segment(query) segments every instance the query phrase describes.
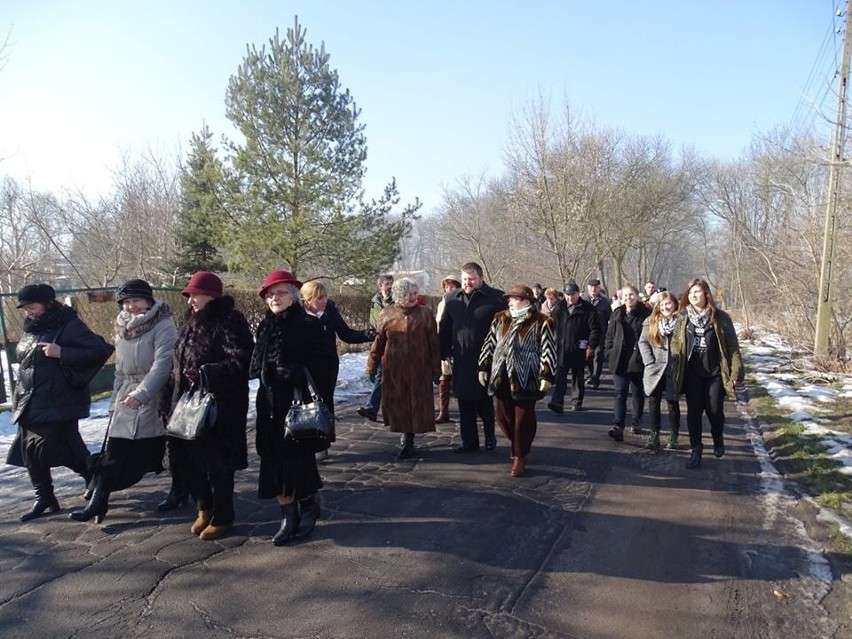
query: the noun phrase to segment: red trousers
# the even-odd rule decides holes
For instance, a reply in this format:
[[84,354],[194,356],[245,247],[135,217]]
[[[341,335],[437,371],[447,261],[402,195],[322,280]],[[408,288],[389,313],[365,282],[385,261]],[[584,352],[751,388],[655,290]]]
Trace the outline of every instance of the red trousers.
[[515,401],[508,395],[498,394],[494,399],[496,422],[502,432],[511,443],[511,457],[525,458],[529,453],[537,431],[537,422],[535,410],[535,400],[525,401]]

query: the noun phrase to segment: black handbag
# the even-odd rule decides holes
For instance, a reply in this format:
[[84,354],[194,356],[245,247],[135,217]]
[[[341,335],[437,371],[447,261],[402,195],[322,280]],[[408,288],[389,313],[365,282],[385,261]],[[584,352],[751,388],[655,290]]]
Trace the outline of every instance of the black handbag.
[[304,398],[301,390],[298,386],[294,387],[294,399],[285,418],[284,440],[332,440],[334,432],[334,416],[318,395],[313,378],[307,368],[303,367],[310,397],[308,402]]
[[168,435],[186,440],[194,440],[203,438],[213,431],[217,417],[217,410],[215,396],[209,391],[205,372],[203,366],[199,371],[199,383],[191,386],[179,399],[166,426],[166,431]]

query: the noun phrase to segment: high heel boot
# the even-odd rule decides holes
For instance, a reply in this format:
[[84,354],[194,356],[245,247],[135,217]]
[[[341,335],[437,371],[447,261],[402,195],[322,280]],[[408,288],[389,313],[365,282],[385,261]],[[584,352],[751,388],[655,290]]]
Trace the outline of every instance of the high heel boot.
[[100,524],[104,519],[108,511],[109,504],[108,502],[110,493],[100,488],[95,488],[91,498],[85,509],[79,511],[75,511],[70,514],[70,518],[76,521],[85,522],[93,518],[95,519],[95,523]]
[[449,379],[442,377],[439,382],[438,388],[439,404],[439,411],[435,418],[434,422],[438,424],[450,423],[449,414],[449,404],[451,392],[451,383]]
[[187,490],[183,487],[173,478],[169,492],[166,498],[157,505],[157,510],[161,512],[165,512],[174,510],[187,504],[189,495]]
[[282,517],[281,524],[278,532],[273,536],[272,541],[275,546],[283,546],[293,537],[299,525],[299,518],[296,501],[280,506]]
[[30,510],[24,513],[20,517],[20,521],[25,522],[42,516],[47,511],[56,512],[61,508],[52,490],[47,494],[39,494],[36,501],[33,505]]
[[299,501],[299,522],[293,537],[297,539],[307,537],[314,529],[320,513],[319,504],[316,494]]

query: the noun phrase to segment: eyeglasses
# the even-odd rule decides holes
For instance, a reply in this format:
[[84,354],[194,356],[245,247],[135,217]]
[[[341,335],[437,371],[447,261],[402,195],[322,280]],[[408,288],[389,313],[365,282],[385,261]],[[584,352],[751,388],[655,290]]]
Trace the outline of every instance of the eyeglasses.
[[289,291],[270,291],[265,294],[265,299],[270,300],[268,299],[273,299],[277,297],[284,297],[292,295]]

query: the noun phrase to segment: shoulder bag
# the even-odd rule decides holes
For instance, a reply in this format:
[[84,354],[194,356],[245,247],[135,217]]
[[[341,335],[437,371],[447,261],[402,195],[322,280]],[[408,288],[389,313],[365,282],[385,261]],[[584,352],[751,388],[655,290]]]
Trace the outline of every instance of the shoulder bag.
[[314,381],[307,368],[303,367],[310,397],[306,400],[303,396],[301,388],[294,386],[294,397],[293,402],[285,418],[284,440],[331,440],[334,432],[334,418],[331,412],[318,395]]
[[209,390],[203,366],[199,370],[199,382],[191,386],[179,399],[166,426],[166,431],[168,435],[186,440],[194,440],[203,438],[211,433],[214,429],[217,417],[216,401],[214,395]]

